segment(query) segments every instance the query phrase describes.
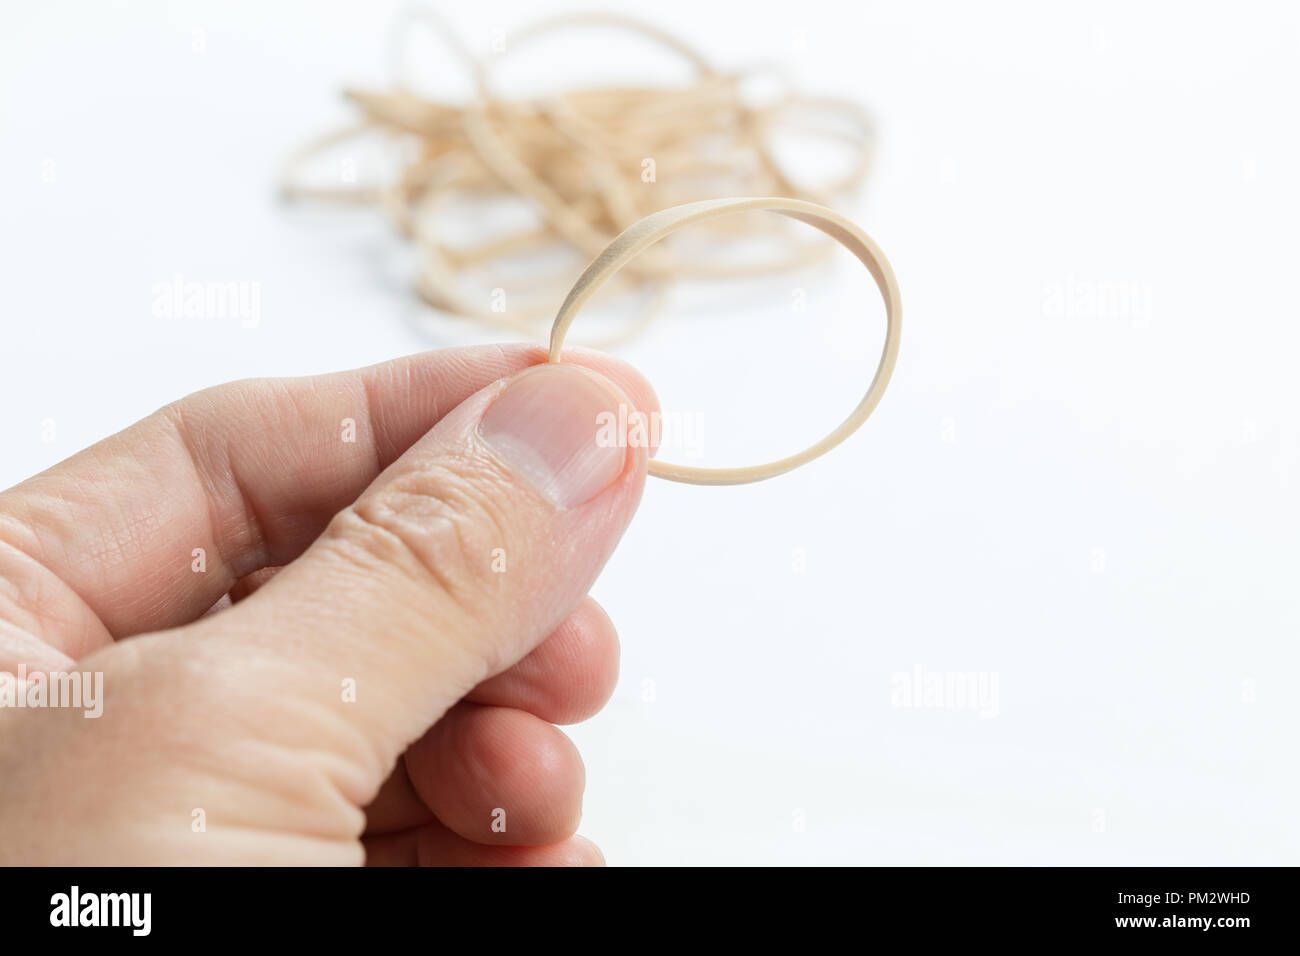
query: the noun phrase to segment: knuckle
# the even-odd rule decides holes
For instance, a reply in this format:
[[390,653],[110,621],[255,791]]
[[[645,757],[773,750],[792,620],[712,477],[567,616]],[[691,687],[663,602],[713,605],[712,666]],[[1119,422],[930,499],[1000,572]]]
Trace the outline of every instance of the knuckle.
[[493,549],[505,547],[510,530],[496,491],[497,481],[487,474],[468,472],[466,467],[438,464],[402,476],[366,494],[334,519],[326,536],[370,569],[399,573],[424,589],[431,589],[447,597],[453,605],[470,612],[480,612]]

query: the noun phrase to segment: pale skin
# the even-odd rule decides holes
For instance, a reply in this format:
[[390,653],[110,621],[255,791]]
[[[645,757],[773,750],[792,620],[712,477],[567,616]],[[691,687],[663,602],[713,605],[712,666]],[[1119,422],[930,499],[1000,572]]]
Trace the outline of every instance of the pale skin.
[[430,352],[335,376],[236,382],[190,396],[0,495],[0,671],[103,673],[103,716],[90,720],[74,708],[0,708],[0,864],[596,865],[604,859],[594,844],[577,835],[585,773],[575,746],[554,726],[586,719],[607,703],[617,679],[618,643],[612,623],[587,592],[638,506],[651,448],[596,450],[565,465],[555,481],[514,442],[552,426],[588,428],[596,405],[658,411],[651,387],[629,366],[593,352],[566,352],[564,365],[543,367],[545,351],[521,345]]

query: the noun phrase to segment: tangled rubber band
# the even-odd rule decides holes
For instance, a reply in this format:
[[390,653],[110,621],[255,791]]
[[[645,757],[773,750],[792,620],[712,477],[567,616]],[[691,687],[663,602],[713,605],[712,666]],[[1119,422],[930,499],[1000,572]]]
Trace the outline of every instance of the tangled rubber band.
[[[786,94],[757,105],[743,91],[754,71],[722,72],[683,40],[635,18],[605,13],[561,15],[534,23],[510,35],[509,52],[572,27],[597,26],[639,33],[683,59],[695,73],[689,85],[574,89],[533,99],[508,99],[495,91],[492,74],[509,51],[477,59],[435,13],[425,9],[410,12],[393,30],[394,87],[385,91],[350,89],[344,95],[362,114],[357,124],[321,137],[290,157],[281,186],[284,197],[376,205],[418,250],[417,293],[439,311],[491,323],[531,339],[540,336],[573,272],[570,266],[510,282],[511,300],[508,309],[495,299],[509,260],[557,247],[592,259],[624,229],[660,209],[724,195],[781,195],[822,204],[856,192],[869,171],[873,138],[871,121],[855,103]],[[804,267],[828,255],[834,243],[797,239],[782,230],[765,235],[776,254],[733,260],[676,252],[666,244],[646,252],[610,282],[615,288],[642,296],[640,315],[597,344],[607,346],[636,333],[661,310],[668,282],[674,278],[719,279],[770,274]],[[475,95],[467,105],[438,102],[414,91],[406,73],[409,41],[416,28],[432,28],[473,81]],[[541,217],[535,225],[470,246],[452,244],[443,236],[456,201],[523,196]],[[313,185],[302,180],[305,169],[325,152],[361,138],[375,138],[392,150],[395,172],[381,182]],[[848,151],[847,173],[817,186],[797,182],[778,159],[772,140],[783,129],[797,129]],[[704,227],[735,235],[735,222],[708,222]],[[472,275],[488,276],[482,288],[473,287]],[[820,117],[830,126],[806,125]]]

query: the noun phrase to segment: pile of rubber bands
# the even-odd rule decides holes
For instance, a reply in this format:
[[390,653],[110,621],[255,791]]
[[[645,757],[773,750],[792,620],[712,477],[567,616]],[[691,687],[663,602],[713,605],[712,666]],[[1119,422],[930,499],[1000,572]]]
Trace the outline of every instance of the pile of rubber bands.
[[[507,98],[497,92],[492,78],[505,50],[476,58],[431,10],[411,10],[394,29],[395,82],[389,91],[345,89],[345,97],[361,112],[360,122],[314,141],[290,158],[281,187],[285,198],[371,204],[387,215],[399,234],[417,245],[416,292],[436,310],[499,325],[534,339],[545,328],[577,271],[572,263],[507,281],[511,263],[557,246],[590,261],[624,228],[651,213],[676,204],[725,196],[783,196],[829,204],[857,192],[870,167],[874,132],[868,117],[855,103],[783,92],[757,103],[745,90],[757,71],[723,72],[683,41],[649,24],[620,15],[599,13],[564,15],[540,21],[510,34],[509,51],[573,27],[613,28],[641,34],[685,59],[694,76],[686,85],[585,87],[528,99]],[[635,333],[660,310],[668,280],[768,275],[804,267],[828,254],[831,241],[798,239],[764,219],[769,241],[764,255],[728,258],[660,246],[645,253],[616,277],[619,291],[641,295],[639,317],[599,345]],[[420,28],[433,28],[472,77],[475,93],[464,105],[433,101],[406,81],[409,35]],[[363,138],[377,139],[391,157],[389,175],[376,182],[308,183],[305,173],[322,154]],[[455,210],[492,197],[526,198],[535,212],[524,228],[467,245],[452,238],[466,233]],[[843,153],[833,180],[813,186],[786,171],[773,148],[773,136],[793,131]],[[725,220],[700,227],[736,232],[738,226]]]

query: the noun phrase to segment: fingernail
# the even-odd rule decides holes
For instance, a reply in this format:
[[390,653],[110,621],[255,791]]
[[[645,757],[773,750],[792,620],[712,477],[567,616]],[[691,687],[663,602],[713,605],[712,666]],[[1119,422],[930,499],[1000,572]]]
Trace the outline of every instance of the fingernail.
[[549,364],[525,371],[515,378],[488,409],[479,425],[479,434],[499,459],[559,508],[567,509],[593,499],[623,472],[626,452],[621,443],[598,441],[598,435],[609,431],[600,427],[610,414],[617,419],[620,405],[626,402],[615,389],[594,375],[571,367]]

